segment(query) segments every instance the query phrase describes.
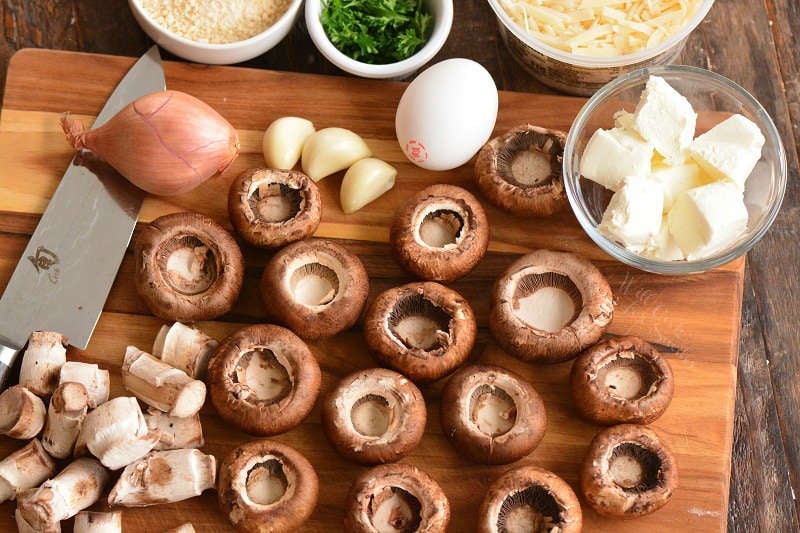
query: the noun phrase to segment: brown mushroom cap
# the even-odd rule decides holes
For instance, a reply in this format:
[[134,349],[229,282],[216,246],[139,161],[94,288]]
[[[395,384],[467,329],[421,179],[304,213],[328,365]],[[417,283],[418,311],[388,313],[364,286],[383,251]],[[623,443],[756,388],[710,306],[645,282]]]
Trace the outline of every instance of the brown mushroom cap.
[[297,530],[311,515],[316,505],[319,491],[317,474],[304,456],[289,446],[269,440],[255,440],[241,445],[232,450],[221,463],[218,482],[218,500],[220,508],[239,532],[252,533],[280,533]]
[[563,210],[567,204],[562,175],[563,150],[566,136],[564,132],[526,124],[514,128],[502,135],[491,139],[478,153],[475,165],[475,178],[481,193],[494,205],[519,216],[540,217],[548,216]]
[[508,471],[491,484],[480,508],[477,531],[481,533],[504,533],[510,531],[557,531],[561,533],[580,533],[582,525],[582,513],[578,499],[569,485],[557,475],[547,470],[533,466],[525,466]]
[[401,532],[430,533],[442,533],[446,531],[450,516],[450,508],[448,500],[438,483],[423,471],[409,464],[396,463],[374,467],[362,473],[351,486],[346,502],[344,526],[347,533],[371,533],[394,530]]
[[154,315],[167,320],[190,322],[213,319],[227,313],[233,306],[241,289],[244,273],[244,260],[235,239],[221,226],[208,217],[198,213],[183,212],[166,215],[154,220],[137,235],[134,246],[136,264],[135,281],[137,292]]
[[518,374],[496,366],[473,365],[461,368],[452,376],[442,392],[440,417],[444,433],[457,450],[474,462],[489,464],[506,464],[517,460],[529,454],[538,446],[544,435],[546,427],[546,414],[543,401],[530,383]]
[[310,412],[318,395],[321,381],[321,371],[315,358],[305,343],[289,330],[275,325],[262,324],[243,328],[223,340],[209,362],[208,383],[211,399],[221,418],[251,434],[260,435],[273,435],[284,432],[298,425]]
[[390,242],[395,256],[404,268],[423,279],[447,283],[466,275],[483,258],[488,246],[488,221],[481,205],[473,195],[461,187],[441,184],[428,187],[411,197],[396,215],[390,230]]
[[649,424],[661,416],[670,403],[674,392],[674,378],[669,364],[652,345],[636,337],[622,337],[602,342],[588,349],[575,360],[571,373],[571,389],[575,406],[582,416],[594,422],[605,425],[627,423]]
[[566,361],[599,340],[613,316],[614,303],[610,286],[598,269],[585,259],[574,254],[545,250],[538,250],[515,261],[495,283],[493,292],[490,327],[494,337],[503,348],[519,359],[532,362],[553,363]]
[[623,424],[604,429],[593,438],[584,460],[581,471],[581,487],[587,501],[595,511],[602,515],[612,517],[634,518],[656,511],[667,503],[678,486],[677,466],[672,453],[656,432],[645,426],[630,424]]
[[268,314],[276,321],[288,327],[303,338],[312,340],[332,336],[353,326],[359,318],[368,296],[369,284],[367,274],[360,260],[345,248],[329,240],[311,239],[294,243],[277,252],[265,268],[261,282],[261,294]]
[[318,187],[309,177],[299,171],[258,168],[245,171],[233,181],[229,190],[228,203],[228,210],[231,221],[239,234],[247,241],[256,246],[271,248],[279,247],[311,236],[316,230],[321,220],[322,206]]
[[477,328],[474,313],[468,302],[455,291],[435,282],[414,282],[382,292],[372,304],[367,313],[364,326],[366,342],[381,363],[398,371],[416,383],[426,383],[440,378],[450,373],[467,359],[475,341]]
[[424,399],[418,388],[403,375],[387,369],[376,368],[356,372],[342,379],[324,400],[322,420],[326,435],[337,452],[351,460],[366,464],[386,463],[397,460],[417,446],[424,433],[427,415]]

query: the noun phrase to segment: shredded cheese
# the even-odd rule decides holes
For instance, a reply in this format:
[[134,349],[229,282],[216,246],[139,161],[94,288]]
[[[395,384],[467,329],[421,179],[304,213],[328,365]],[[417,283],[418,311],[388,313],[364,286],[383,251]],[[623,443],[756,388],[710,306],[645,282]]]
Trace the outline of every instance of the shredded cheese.
[[702,0],[499,0],[506,13],[522,28],[544,43],[569,53],[598,57],[611,57],[628,54],[656,46],[682,29],[695,14]]

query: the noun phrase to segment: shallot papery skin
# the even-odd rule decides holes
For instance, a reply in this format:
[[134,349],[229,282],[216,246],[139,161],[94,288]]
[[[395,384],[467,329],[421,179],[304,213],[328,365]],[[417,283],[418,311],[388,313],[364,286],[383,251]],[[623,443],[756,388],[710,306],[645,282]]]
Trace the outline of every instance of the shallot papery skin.
[[168,196],[185,193],[193,189],[212,176],[225,170],[239,154],[239,142],[237,133],[230,123],[206,103],[186,93],[169,90],[148,94],[130,103],[100,127],[86,131],[80,121],[67,115],[61,118],[61,124],[69,142],[77,150],[88,149],[104,160],[135,185],[151,194]]

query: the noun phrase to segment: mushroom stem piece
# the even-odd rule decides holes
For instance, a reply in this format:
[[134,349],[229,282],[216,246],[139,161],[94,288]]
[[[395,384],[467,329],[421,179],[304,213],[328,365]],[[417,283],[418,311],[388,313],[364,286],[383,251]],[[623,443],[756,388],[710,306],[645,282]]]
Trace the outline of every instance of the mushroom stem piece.
[[123,384],[125,388],[147,404],[177,417],[187,417],[196,414],[202,407],[205,400],[206,387],[202,381],[193,379],[183,371],[175,368],[145,352],[133,346],[128,346],[124,359],[122,367]]
[[23,356],[19,378],[19,384],[26,387],[34,393],[40,396],[50,396],[58,385],[60,368],[66,361],[66,347],[68,343],[67,338],[59,333],[44,331],[38,331],[31,334],[28,342],[28,346]]
[[16,509],[14,514],[18,533],[61,533],[60,521],[47,524],[42,527],[36,528],[27,522],[18,509]]
[[54,457],[60,459],[66,458],[71,454],[87,412],[89,399],[85,388],[81,383],[67,382],[56,389],[51,399],[47,415],[47,419],[42,437],[44,448]]
[[47,453],[39,440],[32,440],[28,444],[4,458],[0,463],[0,503],[14,498],[23,491],[37,486],[50,477],[55,474],[56,466],[54,461]]
[[75,455],[82,455],[87,449],[109,469],[114,470],[121,468],[146,455],[154,446],[159,437],[149,429],[135,397],[117,397],[103,404],[87,414],[75,447]]
[[196,533],[194,526],[190,523],[184,523],[184,524],[166,531],[163,533]]
[[201,448],[204,444],[203,430],[199,414],[181,418],[172,416],[153,408],[149,408],[145,416],[148,427],[159,438],[153,450],[159,451],[192,448]]
[[197,329],[189,327],[179,322],[175,322],[172,326],[162,326],[154,342],[152,355],[160,359],[171,366],[184,371],[192,378],[201,379],[205,375],[209,358],[217,346],[219,342]]
[[98,512],[82,511],[75,516],[73,533],[122,533],[122,513],[118,511],[112,512]]
[[30,439],[36,437],[44,426],[46,411],[43,401],[32,392],[22,385],[15,385],[5,390],[0,396],[0,434],[17,439]]
[[208,455],[193,449],[175,450],[153,452],[141,459],[127,466],[109,494],[108,501],[109,505],[120,505],[128,507],[140,507],[164,503],[178,502],[201,494],[205,489],[214,488],[216,480],[216,461],[213,455]]
[[69,382],[81,383],[85,388],[88,394],[88,406],[91,410],[108,401],[110,388],[110,378],[108,370],[100,369],[96,364],[68,361],[61,368],[59,385]]
[[23,493],[18,499],[18,510],[26,522],[38,530],[43,529],[49,524],[70,518],[82,510],[94,504],[100,497],[109,479],[109,473],[97,459],[85,458],[80,458],[71,463],[54,478],[45,482],[37,489]]

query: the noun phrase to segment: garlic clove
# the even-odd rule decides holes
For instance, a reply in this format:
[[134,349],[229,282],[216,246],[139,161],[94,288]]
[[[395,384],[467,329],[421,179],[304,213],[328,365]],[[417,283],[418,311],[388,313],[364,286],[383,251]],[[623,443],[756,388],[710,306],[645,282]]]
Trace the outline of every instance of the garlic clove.
[[297,163],[302,153],[305,142],[316,131],[312,121],[298,117],[288,116],[279,118],[272,122],[265,132],[262,145],[264,159],[267,166],[271,168],[288,170],[293,168]]
[[372,153],[363,139],[352,131],[341,128],[332,127],[317,131],[307,139],[303,147],[302,156],[302,166],[303,172],[316,182],[329,175],[348,168],[360,159],[370,157]]
[[398,172],[394,167],[379,159],[373,158],[366,158],[358,161],[349,168],[343,179],[340,192],[340,201],[343,211],[347,214],[353,213],[379,197],[388,191],[393,187]]

